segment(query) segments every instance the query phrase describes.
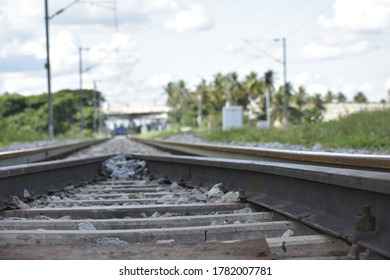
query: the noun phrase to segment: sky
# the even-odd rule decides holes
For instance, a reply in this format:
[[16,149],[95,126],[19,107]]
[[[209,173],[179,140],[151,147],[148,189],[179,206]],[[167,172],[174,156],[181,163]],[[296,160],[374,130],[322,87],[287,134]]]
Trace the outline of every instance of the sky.
[[[283,84],[283,49],[282,38],[286,39],[286,59],[287,81],[292,83],[294,87],[304,86],[309,94],[324,93],[329,90],[344,93],[350,100],[360,90],[372,101],[387,99],[390,85],[390,0],[272,0],[134,0],[98,1],[48,0],[49,10],[50,50],[52,92],[64,89],[78,89],[80,85],[79,65],[80,59],[79,48],[82,48],[83,88],[92,89],[95,81],[98,89],[105,95],[107,108],[117,109],[164,105],[166,97],[162,88],[170,81],[184,80],[190,88],[202,80],[211,81],[216,73],[226,74],[235,71],[242,81],[252,70],[262,77],[267,70],[274,70],[277,85]],[[16,92],[25,95],[47,93],[45,20],[44,0],[0,0],[0,94]],[[56,12],[63,8],[67,9],[56,16]]]

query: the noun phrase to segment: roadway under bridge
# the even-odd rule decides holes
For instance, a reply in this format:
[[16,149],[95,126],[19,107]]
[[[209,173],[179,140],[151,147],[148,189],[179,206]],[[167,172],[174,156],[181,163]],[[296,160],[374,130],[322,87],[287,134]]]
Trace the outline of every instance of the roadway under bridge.
[[166,106],[148,106],[146,107],[112,108],[108,108],[103,111],[106,117],[106,121],[105,122],[106,126],[110,132],[114,133],[116,129],[120,128],[124,128],[129,133],[143,133],[150,130],[161,130],[167,127],[167,123],[168,113],[170,110],[170,108]]

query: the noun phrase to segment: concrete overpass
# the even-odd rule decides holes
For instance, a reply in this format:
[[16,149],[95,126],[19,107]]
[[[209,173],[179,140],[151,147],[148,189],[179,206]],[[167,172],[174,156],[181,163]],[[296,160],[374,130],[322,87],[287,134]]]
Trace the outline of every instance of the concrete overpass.
[[170,110],[170,108],[166,106],[145,106],[141,107],[112,107],[104,109],[103,112],[108,118],[112,118],[133,119],[150,119],[163,118],[167,118],[167,115]]

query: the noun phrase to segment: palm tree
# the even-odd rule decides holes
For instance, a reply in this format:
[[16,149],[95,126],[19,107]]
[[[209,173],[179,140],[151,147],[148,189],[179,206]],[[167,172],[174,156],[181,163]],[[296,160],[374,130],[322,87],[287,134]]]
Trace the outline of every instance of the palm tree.
[[171,82],[170,81],[164,89],[165,93],[168,95],[167,104],[169,107],[173,108],[172,113],[172,118],[173,116],[175,122],[179,123],[184,126],[184,117],[186,104],[187,100],[188,90],[186,89],[186,85],[184,81],[180,79],[180,81],[176,83]]
[[198,127],[201,127],[202,125],[202,116],[203,110],[202,108],[203,102],[207,101],[206,99],[208,91],[208,87],[205,80],[203,78],[201,82],[201,83],[196,86],[197,102],[197,123]]
[[250,114],[252,120],[256,119],[257,120],[262,113],[265,112],[265,83],[263,79],[258,79],[256,72],[252,72],[246,76],[244,81],[242,83],[243,91],[245,91],[245,95],[248,100],[247,108]]
[[243,87],[246,92],[247,92],[248,96],[252,98],[253,99],[257,98],[259,96],[258,93],[258,87],[257,89],[258,81],[257,75],[255,72],[251,72],[246,76],[244,81],[242,84]]
[[367,103],[368,101],[367,97],[360,91],[354,96],[354,102],[359,103]]
[[225,78],[221,73],[217,73],[214,77],[214,79],[211,85],[210,98],[210,104],[211,106],[214,111],[220,111],[222,108],[226,101],[225,90],[224,84],[225,82]]
[[334,96],[332,92],[333,91],[328,90],[326,94],[324,100],[325,103],[332,103],[334,98]]
[[341,92],[339,92],[336,98],[338,103],[343,103],[347,102],[347,99],[345,95]]
[[322,98],[320,93],[316,93],[311,99],[311,102],[314,110],[321,111],[321,112],[326,110],[325,105],[324,107],[324,102]]
[[293,102],[297,107],[299,111],[302,111],[302,109],[308,102],[308,96],[306,90],[303,86],[300,86],[293,97],[292,96]]
[[167,106],[171,107],[172,109],[170,116],[173,118],[174,122],[179,123],[180,118],[179,115],[179,111],[180,107],[179,103],[180,97],[179,91],[176,84],[172,82],[169,82],[165,88],[164,86],[164,92],[168,95],[167,102]]
[[241,106],[246,107],[249,101],[247,93],[243,88],[242,84],[239,80],[238,78],[238,74],[236,72],[232,72],[227,75],[228,78],[230,82],[230,91],[232,95],[232,103]]
[[183,127],[184,125],[185,115],[187,99],[188,95],[188,90],[186,89],[186,85],[184,81],[182,80],[180,80],[177,85],[179,92],[179,100],[181,112],[181,118],[180,122]]

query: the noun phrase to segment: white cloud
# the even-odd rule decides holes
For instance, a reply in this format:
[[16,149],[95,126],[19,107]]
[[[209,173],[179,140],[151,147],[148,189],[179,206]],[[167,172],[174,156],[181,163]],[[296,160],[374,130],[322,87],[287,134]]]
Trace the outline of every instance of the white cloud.
[[359,86],[359,90],[365,93],[369,93],[369,94],[373,93],[374,89],[374,88],[372,84],[368,82],[366,82],[364,83]]
[[167,73],[161,73],[159,74],[155,74],[150,77],[145,83],[155,89],[160,88],[164,86],[169,82],[172,80],[172,75]]
[[51,40],[50,62],[52,71],[56,72],[61,71],[66,71],[76,69],[74,65],[77,65],[78,59],[78,47],[75,42],[75,37],[69,31],[63,30],[53,36]]
[[42,37],[41,39],[40,39],[33,41],[29,41],[21,45],[20,50],[19,48],[19,53],[25,55],[31,55],[39,59],[47,58],[46,57],[46,51],[45,46],[45,42]]
[[386,79],[385,82],[385,86],[387,90],[390,90],[390,77]]
[[185,10],[181,10],[176,13],[173,19],[170,19],[164,26],[165,29],[181,33],[181,32],[192,31],[202,30],[211,28],[213,25],[213,20],[207,17],[202,6],[200,5],[193,5],[189,9]]
[[[294,85],[298,86],[303,85],[308,93],[312,95],[317,93],[324,94],[329,90],[335,93],[341,92],[349,99],[347,100],[352,100],[356,93],[360,91],[364,93],[371,101],[379,100],[381,98],[381,94],[375,87],[372,83],[368,82],[356,83],[352,83],[341,78],[329,80],[316,73],[302,72],[297,75],[293,78]],[[390,77],[389,82],[390,84]]]
[[369,42],[364,40],[355,42],[345,45],[339,45],[328,44],[321,42],[311,41],[305,44],[302,48],[302,52],[304,57],[308,59],[320,59],[339,58],[348,55],[353,55],[360,54],[366,51],[369,47]]
[[300,86],[301,85],[315,81],[317,81],[322,77],[317,73],[316,73],[304,71],[297,74],[292,80],[294,85]]
[[226,46],[222,49],[226,52],[229,53],[240,53],[244,51],[243,47],[238,46],[231,44]]
[[334,5],[334,16],[331,18],[327,18],[323,16],[320,16],[319,21],[320,26],[326,29],[340,29],[352,31],[374,31],[383,29],[390,24],[390,0],[337,0]]
[[375,45],[371,42],[374,37],[369,37],[376,32],[383,30],[390,25],[390,0],[337,0],[333,6],[334,14],[330,17],[320,16],[318,22],[321,29],[317,38],[308,40],[303,46],[301,50],[304,58],[309,59],[333,59],[353,55],[363,54],[371,49]]
[[3,27],[6,26],[8,31],[26,32],[28,29],[28,33],[40,32],[42,31],[41,27],[44,22],[43,13],[43,1],[41,8],[36,8],[36,4],[29,0],[20,0],[16,1],[1,1],[0,6],[0,22]]
[[306,85],[306,89],[309,94],[315,94],[320,93],[322,94],[326,92],[329,88],[327,85],[320,83],[311,83]]
[[145,13],[156,11],[167,10],[173,10],[178,9],[181,5],[180,1],[174,0],[151,0],[147,1],[143,0],[134,0],[129,2],[131,4],[134,10]]
[[18,92],[18,93],[22,92],[26,94],[33,94],[42,93],[43,91],[42,89],[47,83],[45,75],[35,75],[30,72],[20,72],[16,73],[3,73],[5,74],[0,73],[0,81],[2,81],[2,91],[7,92]]

